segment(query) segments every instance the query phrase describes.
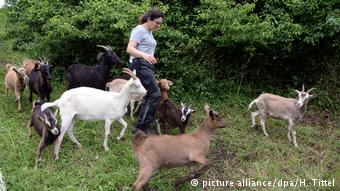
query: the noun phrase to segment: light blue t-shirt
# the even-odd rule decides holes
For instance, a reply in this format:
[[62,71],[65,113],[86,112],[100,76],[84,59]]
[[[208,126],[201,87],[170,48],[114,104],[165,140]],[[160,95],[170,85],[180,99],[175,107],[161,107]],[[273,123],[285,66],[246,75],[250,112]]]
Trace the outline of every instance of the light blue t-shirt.
[[[152,32],[146,29],[141,25],[139,25],[134,28],[133,28],[131,33],[130,40],[137,42],[137,44],[136,49],[149,54],[154,55],[157,43],[153,36]],[[132,59],[134,59],[133,55],[132,57],[131,55],[129,60],[131,64],[132,63]]]

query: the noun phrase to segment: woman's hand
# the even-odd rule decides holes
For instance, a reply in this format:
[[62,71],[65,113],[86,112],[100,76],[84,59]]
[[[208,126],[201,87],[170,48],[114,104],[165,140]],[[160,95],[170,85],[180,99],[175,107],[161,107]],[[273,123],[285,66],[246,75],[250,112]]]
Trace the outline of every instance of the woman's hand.
[[144,54],[143,57],[143,59],[147,61],[151,64],[156,64],[157,63],[157,59],[152,55],[148,54]]

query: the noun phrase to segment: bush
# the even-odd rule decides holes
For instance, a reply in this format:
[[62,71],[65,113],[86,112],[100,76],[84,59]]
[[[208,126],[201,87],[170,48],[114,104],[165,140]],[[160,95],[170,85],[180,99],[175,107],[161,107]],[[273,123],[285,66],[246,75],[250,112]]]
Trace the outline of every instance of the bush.
[[[340,21],[338,4],[336,0],[290,1],[263,0],[255,1],[224,1],[216,0],[194,1],[185,1],[175,0],[167,1],[155,0],[146,2],[119,0],[59,1],[33,1],[24,0],[16,1],[12,0],[10,8],[10,20],[13,24],[9,35],[17,39],[16,48],[29,50],[33,57],[46,56],[63,69],[73,63],[96,64],[95,56],[97,52],[96,44],[111,45],[123,60],[127,60],[128,56],[125,51],[131,29],[137,24],[138,17],[152,6],[160,7],[166,14],[166,19],[160,30],[153,34],[158,42],[156,55],[159,59],[157,66],[157,73],[161,77],[165,77],[174,80],[176,85],[175,90],[179,93],[185,91],[189,97],[199,95],[203,96],[214,97],[234,92],[239,93],[252,85],[251,95],[272,89],[284,91],[290,88],[299,88],[303,83],[308,87],[321,87],[326,100],[334,100],[334,102],[325,101],[318,106],[333,110],[339,107],[339,101],[336,94],[338,75],[332,75],[339,72],[338,62]],[[323,89],[323,85],[319,82],[327,83],[327,89]],[[114,75],[120,74],[120,69],[114,71]]]

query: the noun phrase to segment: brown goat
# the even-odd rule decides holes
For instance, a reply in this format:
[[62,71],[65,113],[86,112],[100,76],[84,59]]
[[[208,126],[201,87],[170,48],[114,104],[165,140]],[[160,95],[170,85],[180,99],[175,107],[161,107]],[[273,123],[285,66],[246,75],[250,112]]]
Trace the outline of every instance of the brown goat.
[[198,129],[197,129],[191,134],[183,134],[178,136],[160,135],[146,136],[142,131],[138,131],[134,136],[132,146],[139,164],[139,174],[137,179],[134,184],[134,191],[140,191],[143,187],[143,190],[149,190],[148,185],[148,181],[158,168],[169,168],[189,165],[193,163],[198,163],[204,166],[203,167],[192,172],[188,175],[179,179],[175,183],[175,187],[185,182],[200,176],[211,167],[211,163],[206,156],[208,152],[210,140],[212,133],[216,128],[222,128],[226,127],[224,120],[206,104],[204,107],[207,117]]
[[22,62],[22,66],[25,70],[26,75],[29,76],[30,76],[31,72],[34,68],[36,63],[37,63],[37,61],[30,59],[24,59]]
[[28,79],[27,75],[25,73],[25,69],[23,68],[18,68],[18,70],[15,66],[11,64],[6,64],[7,72],[5,79],[6,92],[8,95],[8,89],[12,90],[15,93],[18,110],[19,111],[23,110],[22,109],[22,95],[27,83]]
[[160,89],[161,93],[160,103],[158,104],[162,104],[164,101],[165,100],[169,99],[168,98],[168,92],[170,88],[171,85],[172,87],[173,83],[173,82],[169,80],[165,79],[162,79],[158,81],[157,82]]
[[[188,123],[191,113],[196,111],[187,106],[185,106],[182,102],[181,105],[181,109],[178,109],[176,105],[172,102],[169,100],[168,93],[170,86],[174,84],[173,83],[172,81],[165,79],[161,79],[163,80],[158,81],[159,89],[160,87],[161,95],[160,102],[157,108],[155,115],[157,127],[158,134],[161,134],[161,128],[165,130],[169,130],[169,128],[166,128],[166,124],[169,124],[171,128],[178,127],[179,129],[180,134],[181,134],[185,133],[185,129]],[[165,133],[168,134],[168,132]]]
[[34,69],[36,64],[42,65],[44,64],[48,64],[49,66],[48,59],[44,58],[45,59],[40,58],[40,61],[29,59],[28,60],[27,58],[22,61],[22,66],[25,70],[26,75],[30,77],[31,75],[32,70]]

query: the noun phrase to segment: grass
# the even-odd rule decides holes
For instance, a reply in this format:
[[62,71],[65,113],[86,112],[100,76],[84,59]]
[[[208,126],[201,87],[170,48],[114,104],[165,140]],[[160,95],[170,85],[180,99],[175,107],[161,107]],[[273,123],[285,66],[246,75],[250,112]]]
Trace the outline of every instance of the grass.
[[[246,104],[251,99],[245,96],[233,99],[231,95],[226,101],[222,97],[208,102],[225,118],[229,125],[229,128],[217,130],[212,137],[209,157],[214,164],[203,177],[199,178],[199,184],[196,188],[188,183],[181,186],[178,190],[267,190],[339,190],[340,176],[339,154],[340,150],[340,134],[339,127],[336,122],[313,124],[307,120],[298,125],[297,136],[299,148],[295,148],[287,141],[287,123],[276,120],[269,120],[267,124],[267,130],[270,136],[266,138],[261,131],[250,128],[250,116],[245,110]],[[132,121],[126,116],[129,127],[125,135],[125,140],[119,141],[114,140],[120,130],[120,124],[114,122],[109,141],[110,150],[106,153],[102,147],[104,122],[88,122],[78,121],[75,126],[74,132],[79,141],[83,144],[83,148],[79,149],[65,136],[60,152],[60,158],[57,162],[52,159],[52,146],[48,147],[43,154],[43,162],[39,169],[34,169],[36,152],[40,137],[35,133],[32,139],[28,139],[28,131],[26,127],[30,117],[31,105],[28,100],[28,90],[23,93],[23,112],[17,112],[13,93],[6,95],[4,84],[0,82],[0,169],[7,185],[10,190],[67,190],[71,191],[80,190],[131,190],[138,173],[138,168],[131,146],[132,136],[130,132]],[[246,178],[256,181],[275,181],[284,183],[293,183],[297,179],[306,180],[308,187],[302,186],[274,187],[258,187],[254,186],[234,187],[217,187],[209,186],[203,189],[203,181],[232,181],[236,183]],[[166,169],[158,171],[150,181],[150,186],[158,190],[175,190],[171,184],[178,178],[187,174],[191,170],[185,167],[170,170]],[[0,48],[0,60],[8,62],[19,62],[27,55],[23,52],[11,51],[12,40],[1,39],[2,44]],[[192,132],[204,119],[202,108],[204,102],[195,97],[195,101],[189,101],[197,111],[192,117],[187,131]],[[66,88],[64,82],[53,80],[52,100],[58,98]],[[329,187],[313,186],[313,179],[335,180],[335,187]],[[0,10],[1,29],[3,29],[5,15],[3,10]],[[5,79],[5,67],[0,65],[0,78]],[[3,37],[4,32],[0,30],[0,37]],[[309,113],[309,118],[313,118],[313,113]],[[231,104],[230,100],[237,100]],[[55,80],[57,76],[53,76]]]

